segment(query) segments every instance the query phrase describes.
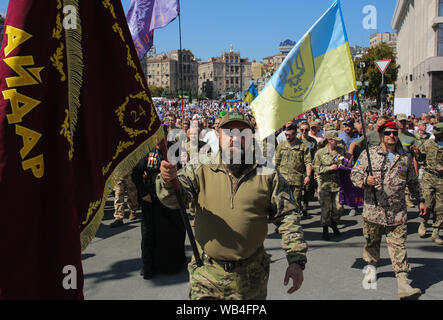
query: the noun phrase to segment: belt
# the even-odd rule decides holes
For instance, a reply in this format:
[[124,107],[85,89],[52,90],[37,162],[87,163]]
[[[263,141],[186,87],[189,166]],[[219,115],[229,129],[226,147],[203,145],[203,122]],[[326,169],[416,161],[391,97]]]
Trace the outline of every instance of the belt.
[[443,173],[441,173],[437,171],[432,170],[427,168],[424,168],[425,171],[432,175],[434,175],[438,177],[439,178],[443,178]]
[[219,265],[227,272],[231,272],[238,267],[248,264],[247,263],[251,258],[255,257],[261,248],[259,248],[252,256],[246,259],[241,260],[237,261],[225,261],[219,260],[212,258],[209,256],[204,252],[202,254],[202,260],[205,261],[209,262],[211,264],[215,263]]

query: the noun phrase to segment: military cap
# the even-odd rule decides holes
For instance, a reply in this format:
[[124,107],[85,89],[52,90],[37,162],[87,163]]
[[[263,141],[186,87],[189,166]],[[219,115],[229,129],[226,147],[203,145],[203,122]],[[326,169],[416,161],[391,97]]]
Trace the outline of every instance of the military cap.
[[328,124],[325,124],[324,129],[325,133],[327,131],[335,130],[335,128],[333,124],[329,123],[327,123]]
[[325,132],[325,139],[332,139],[338,141],[342,140],[342,139],[338,137],[338,131],[334,130],[329,130]]
[[354,127],[354,125],[353,121],[349,120],[345,122],[344,121],[343,125],[351,127]]
[[221,128],[227,124],[231,122],[241,122],[245,124],[250,128],[253,130],[254,130],[253,126],[252,125],[249,121],[247,117],[245,117],[242,113],[236,112],[229,112],[221,118],[221,121],[219,127]]
[[435,136],[436,135],[443,133],[443,122],[441,122],[434,125],[432,132]]
[[318,127],[319,125],[320,124],[314,121],[313,121],[309,123],[310,127]]
[[406,114],[398,114],[397,117],[397,121],[402,121],[406,120],[407,122],[408,118]]
[[428,123],[426,121],[422,120],[421,119],[418,123],[418,125],[424,125],[422,124],[426,125]]

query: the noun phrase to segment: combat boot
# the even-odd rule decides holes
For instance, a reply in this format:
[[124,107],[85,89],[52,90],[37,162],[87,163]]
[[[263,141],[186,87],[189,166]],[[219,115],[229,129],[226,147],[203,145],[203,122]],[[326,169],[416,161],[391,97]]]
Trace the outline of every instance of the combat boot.
[[334,235],[339,236],[341,236],[341,232],[339,230],[337,226],[337,223],[336,222],[332,222],[331,225],[331,227],[333,231]]
[[326,241],[329,241],[330,239],[329,233],[328,230],[328,226],[324,226],[323,229],[322,239]]
[[130,211],[129,220],[131,220],[131,221],[136,219],[137,218],[134,211]]
[[439,245],[443,245],[443,240],[440,238],[439,233],[439,228],[434,228],[432,235],[431,240],[435,241],[433,242]]
[[422,294],[420,289],[411,287],[408,282],[407,273],[403,272],[396,275],[397,279],[398,287],[398,295],[400,299],[413,299],[417,298]]
[[420,238],[424,238],[426,234],[426,222],[422,221],[420,224],[418,231],[418,236],[419,234]]

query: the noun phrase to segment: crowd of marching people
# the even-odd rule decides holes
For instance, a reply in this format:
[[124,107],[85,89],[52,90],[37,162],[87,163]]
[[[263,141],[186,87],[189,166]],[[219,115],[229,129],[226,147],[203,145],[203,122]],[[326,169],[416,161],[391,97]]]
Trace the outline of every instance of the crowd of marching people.
[[[303,217],[308,217],[310,208],[309,203],[317,195],[321,207],[320,220],[323,240],[330,241],[329,227],[337,238],[342,234],[338,226],[346,205],[349,209],[349,216],[363,212],[363,233],[365,240],[363,258],[368,264],[366,279],[370,282],[379,259],[381,235],[385,232],[393,265],[398,281],[400,297],[419,296],[419,292],[407,283],[408,266],[406,256],[406,206],[419,208],[421,220],[418,236],[425,238],[429,219],[433,220],[431,240],[438,245],[443,244],[439,231],[443,222],[443,116],[437,108],[419,116],[400,114],[382,114],[376,109],[365,111],[361,117],[357,110],[332,110],[317,108],[290,121],[275,134],[275,145],[271,152],[272,163],[287,182]],[[158,271],[176,271],[181,269],[186,261],[184,254],[185,231],[176,210],[169,209],[159,201],[156,193],[155,180],[160,171],[160,162],[165,158],[157,145],[137,166],[132,173],[132,179],[135,185],[130,192],[142,205],[142,255],[143,265],[142,274],[147,280]],[[169,135],[174,130],[180,131],[185,138],[184,146],[186,154],[180,154],[179,168],[190,160],[192,144],[199,150],[206,147],[213,154],[218,154],[220,122],[225,114],[240,113],[257,129],[251,110],[246,103],[231,104],[214,101],[206,101],[198,104],[172,104],[157,103],[156,107],[171,146],[178,141],[178,137]],[[123,215],[121,211],[122,185],[128,181],[126,176],[116,190],[116,207],[115,220],[110,227],[123,226]],[[130,219],[135,219],[134,210],[133,199],[130,205]],[[195,209],[190,203],[187,207],[191,220]],[[164,247],[165,242],[160,239],[168,235],[168,248]],[[173,267],[169,261],[174,256]]]

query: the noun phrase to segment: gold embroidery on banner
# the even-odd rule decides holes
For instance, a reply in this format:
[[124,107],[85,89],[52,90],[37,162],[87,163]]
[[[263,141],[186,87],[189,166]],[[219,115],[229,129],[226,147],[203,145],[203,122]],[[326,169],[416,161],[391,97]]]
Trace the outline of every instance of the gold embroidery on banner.
[[[69,115],[69,110],[67,109],[65,110],[66,116],[64,122],[62,125],[62,130],[61,128],[60,134],[66,138],[70,145],[72,145],[71,132],[70,128]],[[71,149],[68,153],[69,160],[72,160],[73,154]]]
[[123,42],[126,42],[123,34],[123,30],[122,29],[118,23],[115,23],[112,28],[113,28],[114,32],[118,33]]
[[118,155],[124,151],[126,149],[135,144],[135,142],[134,141],[130,141],[124,142],[120,141],[117,147],[115,154],[110,162],[107,166],[102,168],[103,177],[107,172],[108,172],[113,162],[113,160],[117,159]]
[[61,0],[57,0],[57,9],[60,10],[62,9],[62,1]]
[[110,0],[103,0],[102,3],[106,9],[107,8],[111,13],[111,14],[115,20],[116,18],[116,16],[114,7],[110,2]]
[[60,40],[62,36],[61,34],[63,30],[62,24],[61,21],[61,15],[59,12],[57,15],[56,22],[56,26],[53,30],[53,38]]
[[86,225],[88,223],[90,216],[94,214],[94,211],[97,211],[97,209],[101,203],[101,200],[98,200],[98,201],[90,203],[89,207],[85,221],[82,222],[83,225]]
[[63,69],[63,65],[64,66],[62,61],[64,57],[63,53],[64,49],[64,44],[61,42],[59,47],[57,48],[56,52],[50,59],[52,63],[52,64],[59,72],[61,76],[60,82],[61,81],[63,82],[66,81],[66,75]]

